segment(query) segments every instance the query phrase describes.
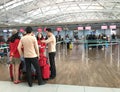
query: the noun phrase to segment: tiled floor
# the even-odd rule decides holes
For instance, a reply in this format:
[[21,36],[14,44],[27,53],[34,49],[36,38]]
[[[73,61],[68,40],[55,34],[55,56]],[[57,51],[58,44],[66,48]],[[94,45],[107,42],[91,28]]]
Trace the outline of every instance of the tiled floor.
[[47,84],[40,86],[39,86],[36,84],[33,85],[33,87],[30,87],[26,84],[28,83],[13,84],[12,82],[6,81],[0,81],[0,92],[120,92],[120,89],[116,88],[110,88],[98,87],[94,87],[80,86],[65,85],[51,84]]

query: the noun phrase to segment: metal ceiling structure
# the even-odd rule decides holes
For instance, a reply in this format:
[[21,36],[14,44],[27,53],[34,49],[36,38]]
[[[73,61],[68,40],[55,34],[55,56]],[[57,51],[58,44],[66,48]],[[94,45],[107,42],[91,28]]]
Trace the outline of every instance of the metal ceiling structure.
[[40,24],[46,24],[69,23],[74,23],[96,21],[96,22],[103,21],[103,22],[110,21],[120,21],[120,0],[1,0],[0,3],[0,26],[9,25],[7,26],[18,25],[22,25],[35,24],[39,25]]

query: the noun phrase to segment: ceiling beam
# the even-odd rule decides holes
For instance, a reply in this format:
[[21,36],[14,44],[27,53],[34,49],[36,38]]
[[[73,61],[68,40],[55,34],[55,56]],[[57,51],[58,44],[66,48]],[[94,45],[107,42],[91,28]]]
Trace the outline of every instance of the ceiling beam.
[[60,25],[71,25],[80,24],[84,24],[88,23],[86,24],[99,23],[116,23],[120,22],[120,20],[103,20],[99,21],[94,20],[92,21],[77,22],[74,22],[70,23],[72,22],[60,23],[46,23],[42,24],[44,23],[34,24],[23,24],[9,25],[4,25],[0,24],[0,28],[13,27],[20,27],[33,26],[47,26]]

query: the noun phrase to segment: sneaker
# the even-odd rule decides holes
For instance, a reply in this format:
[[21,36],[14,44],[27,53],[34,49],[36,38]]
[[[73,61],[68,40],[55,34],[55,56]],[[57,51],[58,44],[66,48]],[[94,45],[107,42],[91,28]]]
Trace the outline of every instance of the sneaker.
[[50,79],[53,79],[57,76],[50,76],[49,80]]
[[32,85],[29,85],[29,87],[32,87]]
[[39,85],[43,85],[47,83],[44,81],[41,82],[37,84]]
[[29,87],[32,87],[32,83],[28,83]]

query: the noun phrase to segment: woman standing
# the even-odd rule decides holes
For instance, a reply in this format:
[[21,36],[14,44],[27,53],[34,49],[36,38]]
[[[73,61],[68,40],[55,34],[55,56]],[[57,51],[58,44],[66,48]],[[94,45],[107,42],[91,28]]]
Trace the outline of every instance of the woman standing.
[[40,57],[42,55],[43,56],[45,51],[46,45],[45,43],[41,42],[41,40],[44,40],[42,33],[38,33],[37,35],[37,39],[39,47]]
[[18,29],[13,29],[12,31],[12,35],[10,39],[10,45],[9,43],[10,49],[10,63],[12,64],[12,68],[13,80],[15,84],[16,84],[20,83],[19,76],[19,66],[21,61],[20,60],[20,56],[17,48],[20,40],[19,34],[17,30]]
[[45,54],[46,43],[40,42],[43,40],[44,40],[42,33],[38,33],[37,38],[39,48],[40,56],[39,55],[40,59],[39,57],[39,63],[42,73],[42,78],[45,79],[49,79],[50,77],[50,67],[47,61],[47,58]]

